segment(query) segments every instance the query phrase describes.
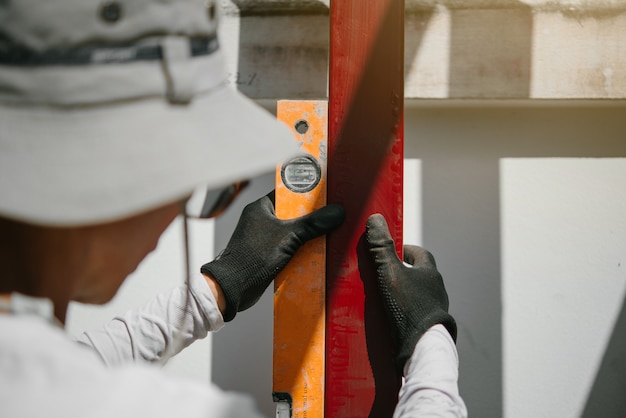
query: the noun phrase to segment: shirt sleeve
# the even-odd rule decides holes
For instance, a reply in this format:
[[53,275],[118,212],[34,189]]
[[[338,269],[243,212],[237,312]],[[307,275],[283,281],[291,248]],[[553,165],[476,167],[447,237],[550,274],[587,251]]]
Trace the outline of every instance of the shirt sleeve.
[[141,308],[132,310],[121,316],[116,317],[100,330],[86,332],[77,338],[77,342],[93,348],[108,366],[115,366],[130,362],[142,361],[161,364],[165,364],[167,360],[198,339],[205,338],[208,332],[218,330],[225,324],[213,295],[202,275],[198,273],[190,278],[189,290],[186,285],[182,285],[165,294],[161,294]]
[[399,394],[399,401],[394,414],[394,418],[417,417],[467,417],[468,413],[464,402],[459,393],[458,384],[458,356],[455,345],[450,335],[443,325],[437,324],[429,329],[419,340],[412,355],[405,365],[404,373],[405,379]]

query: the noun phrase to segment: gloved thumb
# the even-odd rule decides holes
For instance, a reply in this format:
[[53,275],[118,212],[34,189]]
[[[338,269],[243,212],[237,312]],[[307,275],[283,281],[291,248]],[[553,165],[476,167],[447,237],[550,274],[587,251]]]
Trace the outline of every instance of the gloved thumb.
[[396,254],[394,241],[390,234],[386,220],[381,214],[373,214],[368,219],[366,223],[366,237],[370,251],[370,253],[373,257],[373,261],[377,264],[387,263],[393,261],[400,262]]
[[434,258],[430,252],[421,247],[413,245],[406,245],[403,247],[404,257],[404,261],[409,264],[415,267],[431,267],[436,268],[436,263]]
[[298,236],[302,242],[305,242],[325,234],[337,228],[343,221],[345,217],[345,211],[343,207],[337,204],[330,204],[319,209],[309,214],[303,216],[294,220],[294,222],[298,225],[297,232]]

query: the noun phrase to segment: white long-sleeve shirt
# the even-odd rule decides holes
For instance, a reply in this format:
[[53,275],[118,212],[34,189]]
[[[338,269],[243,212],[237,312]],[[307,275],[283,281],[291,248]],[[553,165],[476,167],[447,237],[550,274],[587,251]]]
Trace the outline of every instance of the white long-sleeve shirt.
[[399,401],[394,413],[394,418],[413,417],[446,417],[463,418],[468,416],[466,407],[458,389],[458,357],[455,344],[444,325],[438,324],[429,329],[419,340],[412,355],[407,362],[404,369],[405,380],[400,390]]
[[[186,289],[182,286],[165,295],[161,295],[144,307],[116,318],[101,330],[86,333],[79,337],[78,344],[66,335],[62,329],[52,323],[52,312],[32,314],[16,307],[14,314],[0,315],[0,415],[14,418],[31,417],[69,418],[74,417],[130,417],[147,416],[155,418],[181,416],[188,418],[255,418],[261,416],[249,396],[220,390],[213,384],[163,375],[154,365],[164,362],[197,339],[205,337],[208,332],[220,329],[224,323],[214,298],[201,275],[192,278],[190,285],[191,297],[186,305]],[[405,380],[394,417],[463,417],[468,414],[458,391],[458,360],[455,345],[443,326],[434,326],[421,338],[405,368]],[[183,315],[186,306],[189,314]]]

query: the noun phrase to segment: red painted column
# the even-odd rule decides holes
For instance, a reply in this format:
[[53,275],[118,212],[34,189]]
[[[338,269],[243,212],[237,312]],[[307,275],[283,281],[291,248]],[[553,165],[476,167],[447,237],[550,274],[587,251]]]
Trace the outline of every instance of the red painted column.
[[329,234],[327,241],[327,288],[325,418],[377,418],[391,417],[396,404],[401,378],[395,371],[393,363],[393,348],[385,315],[375,281],[375,272],[365,250],[363,234],[367,217],[374,212],[382,213],[386,218],[400,254],[402,241],[403,115],[404,0],[332,0],[330,10],[329,118],[328,203],[341,203],[347,210],[346,221],[339,230]]

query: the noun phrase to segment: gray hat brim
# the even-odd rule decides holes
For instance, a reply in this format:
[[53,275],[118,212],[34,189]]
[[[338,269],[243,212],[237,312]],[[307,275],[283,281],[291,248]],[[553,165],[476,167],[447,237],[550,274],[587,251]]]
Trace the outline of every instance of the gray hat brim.
[[72,226],[102,223],[131,216],[184,197],[201,184],[215,188],[271,170],[278,163],[297,153],[298,148],[289,129],[265,110],[227,85],[222,83],[215,89],[195,96],[191,103],[184,105],[172,105],[162,98],[151,98],[112,105],[65,109],[0,104],[0,216],[31,223],[55,226]]

